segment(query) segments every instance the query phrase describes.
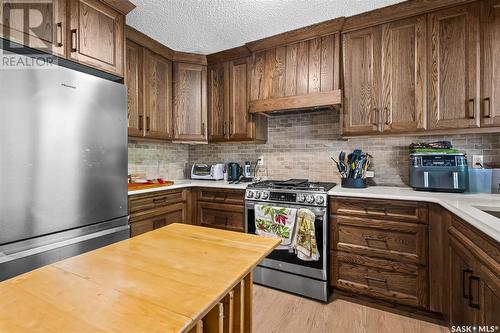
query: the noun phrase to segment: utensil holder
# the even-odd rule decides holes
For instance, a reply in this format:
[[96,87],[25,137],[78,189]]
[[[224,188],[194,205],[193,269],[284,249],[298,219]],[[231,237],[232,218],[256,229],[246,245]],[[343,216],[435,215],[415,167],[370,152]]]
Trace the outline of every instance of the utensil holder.
[[342,178],[341,181],[341,186],[347,188],[359,188],[359,189],[363,188],[367,188],[367,184],[366,179],[362,178],[352,179],[354,178]]

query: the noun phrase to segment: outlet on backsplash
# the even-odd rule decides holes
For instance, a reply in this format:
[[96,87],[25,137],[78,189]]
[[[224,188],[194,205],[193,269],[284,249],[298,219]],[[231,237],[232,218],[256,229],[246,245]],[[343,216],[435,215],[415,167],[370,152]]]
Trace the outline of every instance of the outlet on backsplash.
[[264,166],[264,159],[263,155],[262,155],[258,157],[257,161],[257,165],[260,167]]
[[473,168],[483,168],[484,166],[484,162],[483,155],[473,155],[473,159],[472,164]]

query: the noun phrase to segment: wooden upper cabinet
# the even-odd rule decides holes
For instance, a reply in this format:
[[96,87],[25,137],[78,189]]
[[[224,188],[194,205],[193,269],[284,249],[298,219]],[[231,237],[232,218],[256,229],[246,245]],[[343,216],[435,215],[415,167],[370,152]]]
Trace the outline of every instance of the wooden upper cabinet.
[[429,14],[429,102],[429,123],[430,129],[452,129],[480,127],[479,89],[480,73],[479,69],[480,61],[480,34],[479,21],[480,3],[474,3],[467,5],[459,6]]
[[227,77],[228,63],[218,63],[220,64],[213,65],[208,68],[208,108],[209,140],[214,141],[220,141],[225,139],[227,135],[227,122],[226,115],[227,103],[226,99],[229,94],[225,91],[228,87]]
[[173,93],[174,139],[181,141],[207,141],[207,71],[206,66],[193,64],[181,63],[176,62],[174,65],[174,89]]
[[129,40],[126,40],[126,56],[125,79],[125,83],[128,89],[128,135],[130,136],[139,137],[144,135],[144,118],[143,95],[144,90],[143,87],[143,72],[142,68],[143,60],[143,47]]
[[64,57],[66,54],[66,0],[54,0],[52,1],[42,1],[38,3],[33,1],[22,2],[24,1],[0,2],[0,13],[1,17],[0,28],[0,36],[6,39],[37,49]]
[[482,74],[482,108],[481,127],[500,126],[500,64],[497,59],[500,53],[500,0],[487,1],[484,6],[483,16],[480,21],[484,23],[483,43]]
[[344,78],[344,113],[343,122],[344,134],[367,134],[379,132],[380,110],[381,59],[381,50],[382,30],[379,26],[364,29],[343,34],[343,56]]
[[426,30],[426,15],[416,17],[382,25],[382,122],[382,132],[393,132],[418,131],[426,128],[427,105],[426,64],[426,43],[427,39]]
[[124,67],[124,16],[120,13],[103,3],[97,0],[71,0],[69,3],[70,16],[68,41],[70,46],[69,58],[81,63],[123,77]]
[[339,45],[340,41],[339,34],[335,33],[325,36],[255,52],[252,58],[250,71],[249,96],[249,109],[251,113],[273,111],[285,109],[296,109],[327,105],[340,104],[340,95],[338,91],[340,87],[340,49]]
[[144,105],[145,123],[144,125],[146,137],[158,139],[172,139],[172,62],[157,54],[145,48],[143,50],[143,67]]
[[229,138],[232,140],[243,140],[248,138],[252,138],[252,124],[248,110],[248,85],[249,81],[248,72],[248,57],[240,60],[229,62],[229,82],[230,86],[229,95]]

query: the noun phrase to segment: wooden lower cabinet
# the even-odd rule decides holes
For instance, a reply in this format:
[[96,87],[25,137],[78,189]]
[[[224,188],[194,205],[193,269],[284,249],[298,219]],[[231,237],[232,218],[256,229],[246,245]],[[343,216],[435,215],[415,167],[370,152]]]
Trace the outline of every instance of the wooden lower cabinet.
[[130,236],[133,237],[173,223],[191,223],[191,218],[190,205],[191,199],[189,190],[171,191],[166,190],[147,194],[133,195],[129,197],[129,214]]
[[198,225],[223,229],[232,231],[245,232],[245,226],[244,190],[228,190],[208,188],[196,189],[195,197],[196,203],[196,224]]

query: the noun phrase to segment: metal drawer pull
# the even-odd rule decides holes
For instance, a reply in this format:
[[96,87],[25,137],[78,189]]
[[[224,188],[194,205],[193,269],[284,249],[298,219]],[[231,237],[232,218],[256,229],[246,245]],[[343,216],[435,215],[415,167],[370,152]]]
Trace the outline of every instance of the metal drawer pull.
[[490,107],[491,107],[490,103],[490,99],[489,97],[484,99],[484,117],[489,118],[491,118],[491,111]]
[[469,113],[469,117],[470,119],[474,119],[475,117],[475,99],[469,99],[469,107],[468,111]]
[[146,131],[149,132],[150,130],[150,118],[148,115],[146,118]]
[[71,32],[71,52],[76,52],[77,50],[77,31],[76,29],[72,29]]
[[365,236],[364,239],[367,241],[378,241],[387,243],[387,239],[378,237],[369,236]]
[[63,34],[62,29],[62,22],[60,22],[56,24],[56,44],[58,47],[62,47],[63,46],[62,35]]
[[369,211],[375,212],[379,212],[384,214],[387,215],[387,208],[364,208],[366,213],[368,214],[371,212]]
[[[465,281],[467,280],[466,275],[468,274],[472,274],[472,270],[468,269],[463,269],[462,272],[462,285],[463,297],[468,300],[469,296],[467,292],[467,288],[465,286]],[[469,286],[469,293],[470,291],[470,284]]]
[[370,280],[383,283],[387,283],[387,280],[385,279],[374,278],[369,276],[365,276],[363,277],[367,280]]
[[[469,306],[478,309],[480,309],[479,295],[480,295],[480,278],[476,276],[470,276],[469,279],[469,295],[468,300]],[[472,281],[476,281],[477,283],[477,292],[478,298],[477,303],[475,303],[473,302],[472,285]]]
[[164,198],[157,198],[153,199],[153,203],[156,203],[154,204],[159,203],[166,202],[166,197],[162,197]]
[[138,119],[139,123],[139,131],[143,131],[143,116],[141,115],[139,115],[139,121]]

